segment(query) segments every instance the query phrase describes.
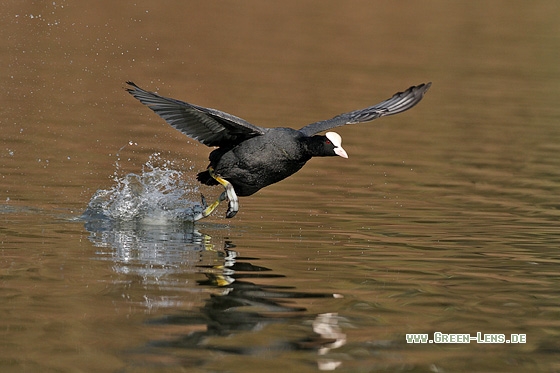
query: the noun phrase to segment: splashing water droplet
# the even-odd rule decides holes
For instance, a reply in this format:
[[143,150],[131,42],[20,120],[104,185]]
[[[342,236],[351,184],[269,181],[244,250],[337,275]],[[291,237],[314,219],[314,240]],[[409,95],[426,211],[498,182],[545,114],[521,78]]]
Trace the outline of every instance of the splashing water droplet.
[[134,221],[146,224],[166,224],[170,222],[184,221],[193,222],[195,215],[203,210],[202,204],[193,200],[198,191],[198,186],[190,184],[184,180],[182,172],[167,168],[170,164],[166,162],[164,167],[156,167],[152,164],[159,155],[154,155],[144,166],[141,175],[132,173],[122,177],[115,177],[116,184],[108,190],[99,190],[93,195],[83,216],[84,219],[107,219],[115,221]]

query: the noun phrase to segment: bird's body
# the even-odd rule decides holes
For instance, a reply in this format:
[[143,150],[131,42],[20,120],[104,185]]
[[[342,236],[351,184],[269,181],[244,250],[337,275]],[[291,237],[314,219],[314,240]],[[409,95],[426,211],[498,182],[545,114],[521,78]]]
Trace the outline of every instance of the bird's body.
[[[296,130],[288,128],[272,128],[260,136],[253,137],[230,149],[218,148],[210,153],[210,166],[215,173],[231,183],[238,196],[250,196],[262,188],[282,180],[300,170],[308,160],[315,156],[320,156],[320,153],[314,152],[312,137],[307,137]],[[215,185],[219,183],[209,175],[208,170],[199,174],[198,178],[204,185]]]
[[370,121],[379,117],[396,114],[407,110],[416,105],[430,87],[431,83],[411,87],[376,105],[340,115],[328,120],[312,123],[298,130],[283,127],[267,128],[255,126],[238,117],[214,109],[206,108],[169,98],[142,89],[131,82],[127,82],[132,88],[127,88],[128,92],[163,118],[172,126],[194,139],[208,146],[215,146],[209,157],[210,163],[207,170],[199,173],[197,177],[200,182],[207,185],[221,184],[225,188],[225,192],[195,220],[208,216],[222,200],[229,199],[229,207],[226,217],[233,217],[238,209],[237,196],[249,196],[263,188],[286,178],[300,170],[311,157],[324,156],[335,156],[348,157],[341,145],[342,139],[337,133],[331,131],[322,136],[316,134],[338,126]]

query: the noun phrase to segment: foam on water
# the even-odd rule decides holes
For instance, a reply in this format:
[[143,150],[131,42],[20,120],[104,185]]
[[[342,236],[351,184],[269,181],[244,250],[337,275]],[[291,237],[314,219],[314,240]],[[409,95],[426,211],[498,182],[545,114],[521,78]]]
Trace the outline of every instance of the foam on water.
[[189,183],[184,179],[181,171],[170,169],[170,162],[165,162],[163,166],[154,166],[155,161],[160,155],[155,153],[143,167],[141,175],[130,173],[124,176],[117,176],[118,162],[116,163],[117,169],[115,173],[115,185],[106,190],[98,190],[92,197],[85,212],[82,217],[89,220],[94,219],[106,219],[122,222],[140,222],[144,224],[158,225],[181,221],[193,222],[195,214],[203,210],[202,204],[194,201],[197,199],[198,186]]

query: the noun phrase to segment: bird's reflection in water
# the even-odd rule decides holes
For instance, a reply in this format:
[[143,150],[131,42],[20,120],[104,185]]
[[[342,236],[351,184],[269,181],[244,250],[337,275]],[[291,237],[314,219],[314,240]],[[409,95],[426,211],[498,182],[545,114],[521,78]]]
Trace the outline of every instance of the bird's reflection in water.
[[[210,362],[214,353],[249,356],[265,356],[273,358],[292,351],[313,351],[320,370],[333,370],[340,365],[340,361],[328,357],[330,351],[345,344],[346,338],[339,323],[342,319],[332,311],[313,315],[308,313],[305,307],[298,304],[298,300],[322,298],[338,298],[338,294],[298,292],[295,288],[281,285],[281,279],[285,277],[268,268],[254,264],[260,259],[240,256],[233,243],[225,240],[221,244],[225,248],[217,250],[210,236],[200,233],[191,226],[145,226],[119,225],[90,221],[85,224],[90,233],[90,239],[96,246],[105,249],[98,252],[100,257],[112,260],[114,270],[121,275],[140,277],[146,308],[154,307],[154,299],[159,299],[158,307],[167,307],[165,316],[157,316],[147,320],[147,328],[162,327],[173,330],[173,337],[154,340],[134,354],[141,360],[174,362],[170,364],[204,366]],[[181,289],[181,294],[204,294],[201,307],[186,309],[180,306],[189,301],[162,301],[161,295],[146,294],[146,284],[152,282],[174,288],[190,286],[190,289]],[[176,281],[172,285],[169,279],[186,273],[193,273],[200,278],[193,284]]]
[[[207,268],[206,279],[198,282],[202,286],[214,286],[225,291],[211,295],[200,310],[153,319],[150,323],[180,326],[204,325],[205,329],[193,328],[187,333],[171,340],[153,342],[151,346],[161,348],[180,348],[209,350],[241,355],[267,355],[294,350],[316,350],[320,356],[318,360],[319,367],[326,370],[336,368],[341,362],[325,358],[330,349],[342,346],[345,342],[345,335],[338,324],[340,317],[335,313],[323,313],[313,316],[306,313],[306,308],[297,305],[297,299],[324,298],[337,298],[338,294],[312,293],[299,292],[292,288],[275,285],[259,285],[257,279],[281,278],[285,276],[273,273],[271,269],[253,264],[258,258],[239,257],[236,251],[232,250],[232,243],[227,243],[224,265]],[[297,324],[308,328],[299,337],[291,339],[286,335],[274,332],[270,335],[263,331],[271,324]],[[241,334],[253,331],[261,335],[248,337]],[[236,334],[241,343],[234,343]]]

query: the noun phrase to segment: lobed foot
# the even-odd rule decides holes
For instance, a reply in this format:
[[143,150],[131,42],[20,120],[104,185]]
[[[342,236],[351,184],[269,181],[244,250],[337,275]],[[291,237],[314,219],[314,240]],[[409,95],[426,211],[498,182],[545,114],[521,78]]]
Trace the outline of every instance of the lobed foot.
[[239,209],[239,205],[238,198],[233,187],[230,183],[226,181],[227,183],[225,186],[225,192],[227,196],[228,202],[229,200],[228,209],[226,213],[226,218],[233,218],[237,213]]
[[197,221],[207,217],[208,216],[212,214],[214,210],[218,207],[219,203],[225,200],[226,198],[226,194],[227,193],[223,192],[221,194],[216,201],[215,201],[209,206],[207,205],[206,198],[202,195],[201,194],[202,205],[204,209],[201,213],[196,214],[194,217],[194,221]]
[[233,210],[230,204],[226,213],[226,218],[232,218],[237,214],[238,210]]

